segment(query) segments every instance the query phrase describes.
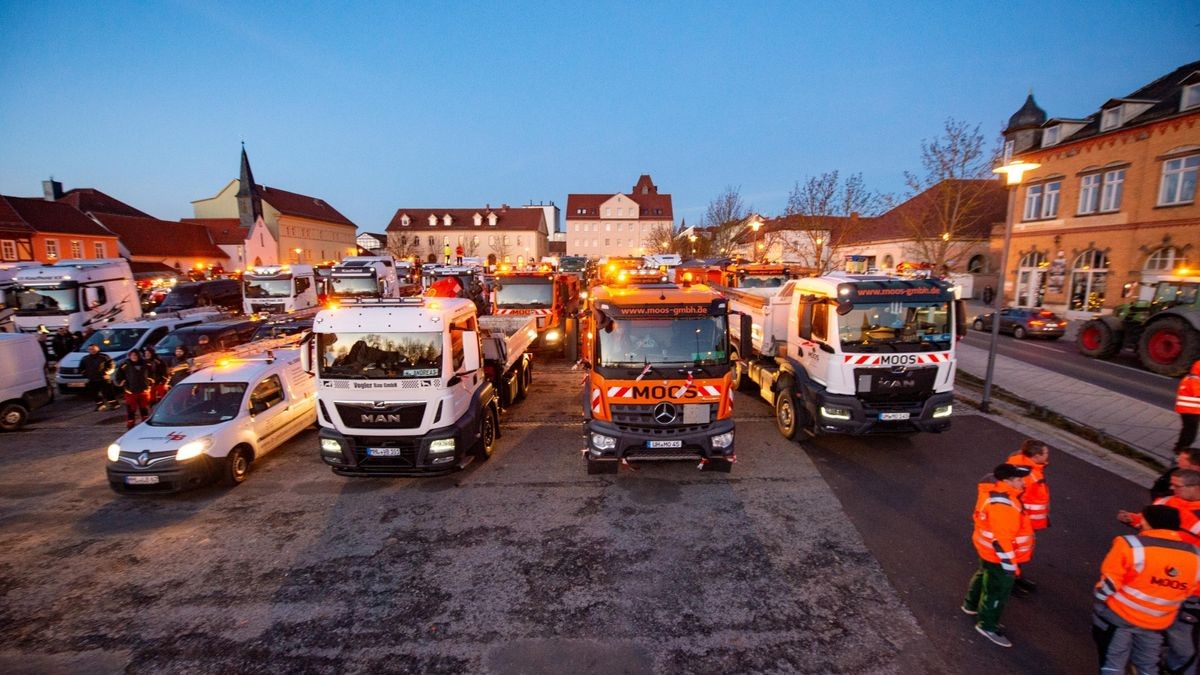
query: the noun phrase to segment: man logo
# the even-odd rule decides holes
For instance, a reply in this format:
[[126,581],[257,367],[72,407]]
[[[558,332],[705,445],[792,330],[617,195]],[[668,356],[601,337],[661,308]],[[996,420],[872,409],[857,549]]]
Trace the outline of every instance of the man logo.
[[676,407],[672,404],[668,402],[663,402],[656,405],[653,410],[653,417],[656,422],[661,425],[667,425],[671,423],[675,420],[677,413]]

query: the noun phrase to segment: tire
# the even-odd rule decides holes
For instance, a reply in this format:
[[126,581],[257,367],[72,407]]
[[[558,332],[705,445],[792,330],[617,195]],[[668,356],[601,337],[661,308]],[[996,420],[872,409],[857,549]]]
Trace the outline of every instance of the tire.
[[982,320],[976,319],[972,325],[973,329],[981,332],[985,330],[985,325]]
[[1119,331],[1115,331],[1108,323],[1097,319],[1093,319],[1084,323],[1079,330],[1076,337],[1076,345],[1080,353],[1088,357],[1105,359],[1113,357],[1120,351],[1122,344],[1122,337]]
[[[733,385],[737,391],[746,392],[750,391],[753,383],[747,374],[746,369],[742,368],[739,363],[734,372],[735,374]],[[740,361],[740,356],[737,352],[733,352],[732,357],[732,361],[736,362]]]
[[474,456],[480,461],[487,461],[494,453],[497,435],[498,426],[495,410],[489,407],[485,412],[480,424],[480,437],[474,449]]
[[1027,335],[1027,330],[1022,326],[1018,325],[1013,328],[1013,337],[1016,339],[1024,339]]
[[221,483],[228,487],[234,487],[244,482],[251,462],[249,452],[243,447],[239,446],[230,451],[222,464],[221,473]]
[[21,428],[26,422],[28,418],[29,412],[22,404],[15,402],[9,402],[0,407],[0,430],[9,431],[15,431]]
[[520,402],[526,398],[529,379],[529,375],[526,371],[532,367],[527,361],[523,361],[520,367],[520,371],[517,376],[517,391],[512,402]]
[[1145,328],[1139,340],[1138,353],[1141,362],[1146,369],[1161,375],[1176,377],[1186,374],[1195,360],[1200,356],[1200,334],[1184,318],[1176,316],[1167,316],[1155,321]]
[[792,394],[790,382],[776,394],[775,408],[777,429],[786,440],[795,440],[801,427],[795,398]]

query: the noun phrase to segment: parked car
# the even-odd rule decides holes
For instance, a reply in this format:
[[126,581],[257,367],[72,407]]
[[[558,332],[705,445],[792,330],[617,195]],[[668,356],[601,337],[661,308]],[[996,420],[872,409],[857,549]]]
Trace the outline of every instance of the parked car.
[[35,335],[19,333],[1,333],[0,338],[0,430],[11,431],[19,429],[25,424],[31,411],[52,401],[52,393],[43,352]]
[[252,342],[289,336],[306,331],[311,331],[313,324],[313,317],[295,319],[293,318],[261,322],[252,337]]
[[[1027,337],[1042,337],[1052,340],[1062,337],[1068,322],[1054,313],[1041,308],[1005,307],[1000,310],[1000,332],[1012,334],[1016,339],[1023,339]],[[976,316],[972,325],[976,331],[991,331],[994,312]]]
[[243,308],[242,290],[238,281],[233,279],[217,279],[206,281],[179,284],[172,288],[163,301],[155,310],[158,314],[197,307],[219,307],[239,315]]
[[189,372],[189,364],[176,362],[175,349],[182,346],[189,358],[195,358],[215,351],[224,350],[250,342],[260,323],[249,319],[230,319],[221,321],[177,329],[164,337],[155,346],[155,351],[170,367],[170,381],[172,386]]

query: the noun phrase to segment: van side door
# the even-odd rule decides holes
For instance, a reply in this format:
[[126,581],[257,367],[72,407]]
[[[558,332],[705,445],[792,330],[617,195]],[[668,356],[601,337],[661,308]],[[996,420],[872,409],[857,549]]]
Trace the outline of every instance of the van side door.
[[290,402],[278,374],[270,374],[257,382],[251,392],[249,403],[253,429],[259,440],[259,452],[268,452],[286,440],[286,434],[282,433],[287,425]]

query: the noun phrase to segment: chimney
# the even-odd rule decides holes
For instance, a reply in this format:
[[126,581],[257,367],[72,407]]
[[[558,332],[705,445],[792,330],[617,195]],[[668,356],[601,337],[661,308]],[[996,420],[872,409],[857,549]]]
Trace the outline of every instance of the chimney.
[[44,194],[44,199],[47,201],[56,201],[63,196],[62,184],[51,177],[50,180],[44,181],[42,182]]

